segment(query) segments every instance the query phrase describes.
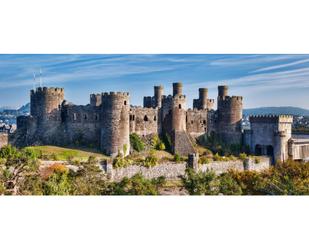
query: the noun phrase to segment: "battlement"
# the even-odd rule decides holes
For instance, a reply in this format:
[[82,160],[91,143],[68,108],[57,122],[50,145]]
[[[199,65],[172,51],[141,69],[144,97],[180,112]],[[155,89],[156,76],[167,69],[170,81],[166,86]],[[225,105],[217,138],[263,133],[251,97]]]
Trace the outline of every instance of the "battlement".
[[252,115],[254,116],[250,116],[249,119],[250,123],[292,123],[293,121],[293,116],[291,115]]
[[64,88],[46,87],[39,87],[34,90],[31,90],[31,94],[44,93],[54,94],[55,93],[62,93],[60,94],[64,93]]
[[129,92],[104,92],[103,91],[102,96],[116,96],[125,97],[129,97],[129,95],[130,97]]

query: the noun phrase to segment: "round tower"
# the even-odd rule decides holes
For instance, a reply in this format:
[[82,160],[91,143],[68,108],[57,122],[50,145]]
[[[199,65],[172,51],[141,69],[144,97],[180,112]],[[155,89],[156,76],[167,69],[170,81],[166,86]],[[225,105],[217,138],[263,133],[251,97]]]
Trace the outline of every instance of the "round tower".
[[228,96],[228,86],[226,85],[221,85],[219,86],[218,87],[218,97],[221,98],[226,98],[224,97]]
[[104,153],[113,157],[117,156],[120,153],[126,156],[128,155],[130,150],[129,129],[129,114],[130,110],[129,97],[129,93],[121,92],[112,92],[108,93],[102,93],[102,105],[101,109],[102,113],[101,134],[101,148]]
[[208,89],[206,88],[199,88],[199,105],[200,103],[199,109],[207,109],[207,104],[208,100],[207,102],[208,96]]
[[240,143],[241,131],[242,110],[243,108],[242,97],[238,96],[225,96],[222,100],[219,95],[218,102],[218,108],[217,127],[218,133],[221,134],[221,138],[226,142],[231,143]]
[[178,95],[173,98],[172,109],[172,131],[185,131],[186,129],[186,97],[183,95]]
[[43,87],[39,87],[35,90],[31,90],[30,97],[30,111],[31,115],[35,117],[40,121],[48,120],[49,118],[50,117],[55,115],[57,110],[59,110],[59,108],[64,99],[64,89],[62,88],[57,88],[49,87],[51,88]]
[[160,86],[154,86],[154,101],[155,107],[157,107],[161,108],[162,104],[162,97],[164,93],[164,88],[161,84]]
[[173,96],[180,95],[182,95],[183,84],[179,82],[175,82],[177,83],[173,83]]

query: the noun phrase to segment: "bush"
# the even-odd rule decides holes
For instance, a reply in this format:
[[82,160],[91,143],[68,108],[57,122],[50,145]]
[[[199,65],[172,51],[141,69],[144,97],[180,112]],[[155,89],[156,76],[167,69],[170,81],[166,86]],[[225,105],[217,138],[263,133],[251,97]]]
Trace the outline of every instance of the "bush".
[[172,150],[172,141],[170,136],[166,133],[164,133],[162,137],[162,141],[164,145],[166,150],[169,152],[173,151]]
[[255,164],[259,164],[261,160],[259,159],[261,158],[255,157],[254,160]]
[[165,145],[160,139],[158,135],[155,135],[152,139],[151,143],[153,148],[157,150],[164,150],[166,149]]
[[195,172],[193,169],[190,168],[186,169],[186,175],[181,178],[183,184],[185,188],[189,193],[191,195],[216,195],[219,193],[219,189],[220,183],[217,178],[215,172],[210,170],[205,172]]
[[239,156],[240,159],[244,161],[244,160],[248,158],[247,154],[245,153],[240,153]]
[[209,158],[204,156],[203,156],[199,158],[199,164],[207,164],[211,162]]
[[113,161],[113,167],[117,168],[121,168],[126,167],[133,164],[133,161],[131,159],[122,157],[123,156],[117,156]]
[[144,150],[145,146],[145,145],[139,136],[135,133],[131,134],[130,135],[130,142],[132,147],[135,151],[140,152]]
[[240,195],[242,194],[242,190],[241,188],[235,179],[230,175],[226,173],[224,173],[219,177],[220,185],[220,193],[224,195]]
[[140,174],[136,174],[131,178],[125,178],[121,181],[118,183],[112,183],[109,190],[108,190],[106,194],[117,195],[158,195],[159,193],[159,188],[165,183],[165,179],[162,177],[150,180],[145,178]]
[[178,163],[179,162],[181,161],[181,158],[179,154],[177,152],[174,156],[174,161]]

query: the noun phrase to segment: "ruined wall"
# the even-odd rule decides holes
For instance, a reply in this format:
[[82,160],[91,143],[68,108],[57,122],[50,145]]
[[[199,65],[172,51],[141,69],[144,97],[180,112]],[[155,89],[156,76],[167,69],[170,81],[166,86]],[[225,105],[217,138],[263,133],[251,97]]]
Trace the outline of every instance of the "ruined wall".
[[85,145],[92,147],[99,147],[100,140],[100,136],[101,120],[100,121],[101,107],[94,105],[89,105],[89,104],[85,106],[81,105],[72,105],[68,104],[62,106],[61,116],[62,122],[61,128],[59,130],[63,132],[62,136],[64,144]]
[[201,110],[193,109],[188,109],[186,113],[186,129],[189,134],[193,137],[197,137],[205,133],[207,133],[208,119],[208,113],[207,109]]
[[130,133],[136,133],[140,136],[146,136],[152,134],[158,134],[158,130],[159,128],[158,123],[159,117],[159,113],[157,108],[147,108],[135,107],[131,107],[129,121],[130,119]]
[[[102,93],[102,104],[101,111],[102,115],[101,124],[101,147],[102,151],[108,155],[114,156],[118,155],[118,151],[123,154],[128,155],[130,150],[129,131],[129,113],[130,109],[129,98],[129,93],[119,92],[112,92],[108,93]],[[126,151],[123,150],[126,149]]]

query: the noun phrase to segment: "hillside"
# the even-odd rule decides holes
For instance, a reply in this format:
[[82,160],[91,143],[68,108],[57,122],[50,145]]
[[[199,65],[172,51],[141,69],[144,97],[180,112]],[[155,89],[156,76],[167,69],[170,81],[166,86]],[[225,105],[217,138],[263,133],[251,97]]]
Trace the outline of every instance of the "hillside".
[[286,107],[263,107],[257,108],[245,109],[244,108],[243,113],[245,116],[254,115],[266,115],[271,114],[275,115],[284,114],[302,116],[309,116],[309,110],[301,108],[288,106],[284,106]]

